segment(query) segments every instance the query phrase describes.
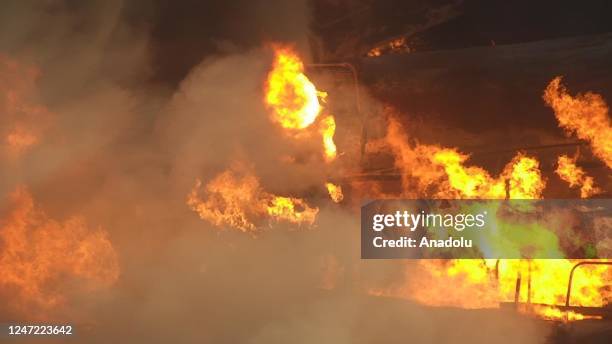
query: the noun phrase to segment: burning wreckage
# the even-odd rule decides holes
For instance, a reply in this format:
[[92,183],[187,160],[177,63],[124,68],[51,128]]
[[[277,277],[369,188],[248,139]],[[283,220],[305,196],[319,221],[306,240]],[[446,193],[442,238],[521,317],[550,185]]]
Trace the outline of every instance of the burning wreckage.
[[[313,62],[288,42],[269,44],[266,49],[270,53],[260,101],[276,133],[293,146],[291,153],[276,157],[281,166],[310,165],[321,173],[289,192],[269,188],[246,155],[235,159],[218,174],[194,179],[181,206],[215,228],[257,239],[271,228],[285,226],[296,230],[315,231],[326,208],[332,207],[356,216],[364,199],[507,199],[610,198],[612,159],[612,127],[610,122],[609,63],[612,58],[612,36],[608,34],[502,45],[488,39],[486,46],[435,50],[422,44],[432,38],[418,31],[389,37],[350,49],[341,46],[338,51],[322,48],[326,43],[312,38]],[[551,343],[608,342],[612,335],[612,259],[455,259],[441,260],[396,261],[406,277],[401,284],[379,285],[359,284],[355,287],[373,309],[378,303],[415,304],[428,309],[452,309],[462,316],[482,312],[523,317],[554,329]],[[67,276],[87,281],[89,290],[110,289],[121,276],[117,252],[104,229],[90,230],[79,216],[62,222],[50,218],[40,209],[26,188],[20,188],[10,196],[13,207],[0,227],[1,244],[11,249],[0,250],[0,286],[18,290],[17,313],[30,306],[43,312],[63,303],[66,296],[45,287],[46,283]],[[25,81],[0,104],[11,111],[37,113],[36,120],[43,122],[54,115],[20,97],[20,93],[27,93],[37,72],[24,67]],[[340,272],[352,270],[332,255],[324,259],[325,272],[319,289],[329,291],[341,287]],[[38,132],[29,132],[19,127],[6,136],[9,154],[18,155],[37,144]],[[577,235],[571,229],[549,244],[559,246]],[[1,66],[10,71],[22,70],[18,64],[0,56]],[[600,241],[597,252],[611,252],[612,244],[609,239]],[[598,223],[596,232],[606,239],[610,223]],[[436,16],[425,28],[440,28]],[[27,238],[34,238],[34,247],[26,246]],[[572,66],[590,66],[590,72]]]
[[[553,74],[554,68],[541,68],[519,92],[526,100],[516,99],[514,85],[520,84],[518,74],[529,67],[533,56],[544,56],[554,60],[564,59],[559,50],[573,49],[577,62],[603,66],[603,61],[611,57],[612,41],[608,35],[600,39],[572,38],[504,47],[494,46],[451,51],[411,53],[404,37],[381,47],[374,47],[356,62],[306,64],[290,46],[274,45],[274,62],[265,84],[265,102],[272,120],[290,139],[318,141],[318,158],[327,165],[329,179],[319,188],[327,191],[330,200],[354,211],[362,199],[383,198],[530,199],[578,196],[582,198],[610,196],[609,172],[612,167],[612,130],[607,100],[596,92],[572,93],[565,85],[562,76]],[[434,307],[511,310],[557,324],[560,342],[607,339],[612,335],[612,260],[486,260],[419,261],[407,284],[399,287],[369,289],[369,295],[403,299]],[[262,189],[246,166],[231,167],[204,186],[199,180],[189,197],[188,205],[203,219],[218,225],[233,227],[254,235],[267,224],[283,221],[307,227],[316,226],[318,207],[311,205],[308,199],[273,195]],[[558,139],[535,137],[531,126],[523,125],[530,121],[550,123],[555,117],[557,122],[554,129],[567,135]],[[443,120],[453,125],[451,116],[458,112],[471,128],[447,132],[442,124],[438,133],[425,132]],[[592,43],[604,51],[594,58],[576,45]],[[403,113],[432,111],[438,114],[425,126],[426,118],[414,116],[409,119]],[[473,82],[462,70],[469,70],[475,75],[487,75],[488,82]],[[506,118],[514,118],[502,134],[495,131]],[[484,110],[505,107],[501,114],[493,115]],[[474,141],[463,148],[457,148],[457,141]],[[456,286],[457,292],[447,293],[446,285]],[[540,114],[547,120],[534,120],[530,114]],[[609,241],[598,249],[609,250]],[[525,112],[520,115],[509,113],[518,109]],[[476,138],[470,131],[478,133],[483,139]],[[602,230],[610,230],[609,225],[602,225]],[[465,105],[464,98],[475,103]],[[488,117],[476,117],[485,111]],[[286,157],[287,161],[294,162],[295,157]]]
[[[552,172],[565,184],[563,192],[579,192],[580,197],[606,196],[608,189],[599,186],[578,162],[598,158],[605,166],[596,165],[607,174],[612,165],[612,133],[607,104],[601,96],[592,92],[573,94],[564,86],[562,77],[553,77],[541,92],[542,107],[548,107],[557,119],[559,127],[580,141],[529,146],[480,152],[486,158],[497,159],[514,153],[496,177],[486,169],[471,164],[472,155],[453,147],[421,143],[410,138],[399,111],[386,105],[376,109],[360,110],[359,84],[349,88],[349,111],[381,111],[378,117],[369,114],[357,118],[361,125],[359,138],[343,139],[355,145],[345,149],[341,138],[336,135],[336,116],[330,111],[334,96],[320,90],[306,74],[308,69],[321,73],[321,65],[305,66],[296,52],[287,46],[275,45],[274,62],[266,83],[265,101],[270,112],[270,119],[294,139],[319,141],[319,159],[332,166],[329,180],[320,189],[326,189],[331,201],[353,209],[364,198],[401,198],[540,199],[546,194],[547,180],[543,172]],[[419,276],[412,275],[411,285],[394,288],[369,290],[370,295],[408,299],[433,307],[487,308],[512,309],[527,315],[564,324],[560,332],[594,326],[594,333],[611,334],[612,260],[479,260],[419,261]],[[244,166],[234,166],[204,185],[198,180],[189,197],[188,204],[202,219],[221,226],[229,226],[256,235],[265,223],[286,222],[308,227],[316,225],[318,207],[311,205],[307,199],[275,195],[262,189],[257,178]],[[363,74],[391,67],[379,64],[380,57],[372,67],[365,63]],[[350,151],[359,156],[357,165],[343,161],[343,153]],[[349,85],[355,81],[355,69],[340,65],[331,65],[331,69],[338,68],[349,71]],[[462,290],[451,295],[436,289],[451,284]],[[532,152],[548,154],[545,167]],[[382,134],[370,132],[383,121]],[[384,156],[390,156],[391,166],[375,166],[385,163]],[[439,281],[426,287],[421,282],[433,279]],[[574,153],[556,153],[560,150]]]

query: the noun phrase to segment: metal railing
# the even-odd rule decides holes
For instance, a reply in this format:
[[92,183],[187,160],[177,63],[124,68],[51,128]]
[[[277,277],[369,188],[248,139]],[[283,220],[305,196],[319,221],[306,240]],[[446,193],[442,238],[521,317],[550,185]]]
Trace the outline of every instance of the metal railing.
[[607,265],[612,266],[612,262],[590,261],[583,261],[585,262],[580,262],[574,265],[570,273],[566,298],[565,306],[568,307],[570,306],[570,301],[572,286],[573,278],[575,270],[580,266],[587,265]]

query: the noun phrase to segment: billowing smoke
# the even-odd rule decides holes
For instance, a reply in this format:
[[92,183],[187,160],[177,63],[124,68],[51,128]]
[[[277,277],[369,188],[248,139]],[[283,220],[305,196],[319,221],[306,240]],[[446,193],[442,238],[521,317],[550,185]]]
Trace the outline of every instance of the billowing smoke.
[[[359,218],[353,209],[336,205],[326,197],[325,184],[335,169],[319,157],[320,141],[295,140],[272,123],[263,102],[264,84],[273,56],[269,43],[275,41],[293,42],[306,59],[308,7],[304,1],[238,1],[225,6],[226,16],[220,19],[217,12],[196,14],[219,25],[218,31],[202,37],[203,51],[194,67],[186,71],[156,70],[159,66],[184,63],[170,45],[155,46],[158,42],[181,41],[180,34],[166,39],[150,24],[169,20],[170,3],[104,1],[94,2],[51,1],[11,3],[0,15],[0,70],[2,155],[0,233],[0,264],[23,264],[30,269],[46,268],[47,275],[0,276],[0,304],[0,322],[48,321],[73,323],[79,340],[93,343],[128,342],[135,343],[180,342],[303,343],[406,342],[542,342],[548,333],[539,323],[500,311],[471,312],[442,308],[433,309],[408,302],[369,296],[367,289],[403,283],[405,263],[359,260]],[[268,193],[304,198],[319,209],[315,226],[302,226],[284,222],[271,222],[253,234],[229,228],[220,228],[200,219],[185,203],[196,180],[209,181],[237,161],[247,164]],[[15,203],[15,189],[25,201]],[[159,81],[167,72],[169,83]],[[42,260],[50,251],[52,262]],[[21,233],[19,237],[8,238],[9,233]],[[64,245],[63,234],[72,240]],[[9,245],[23,245],[20,251]],[[37,299],[27,299],[30,291]],[[181,21],[180,10],[174,20]]]

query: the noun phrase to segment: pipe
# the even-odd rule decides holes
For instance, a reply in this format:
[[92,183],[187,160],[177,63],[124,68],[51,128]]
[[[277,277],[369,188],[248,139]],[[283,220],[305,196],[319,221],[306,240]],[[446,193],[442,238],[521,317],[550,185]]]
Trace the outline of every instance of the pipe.
[[360,98],[358,74],[356,69],[351,63],[345,62],[340,62],[338,63],[319,63],[307,64],[307,67],[316,68],[344,68],[350,71],[352,75],[354,86],[355,105],[357,113],[357,116],[362,117],[362,130],[360,146],[360,156],[362,160],[365,150],[365,144],[367,139],[366,122],[366,117],[362,115],[361,102]]
[[568,307],[570,306],[570,299],[572,287],[573,277],[575,271],[579,266],[586,265],[607,265],[612,266],[612,262],[587,261],[583,261],[585,262],[580,262],[573,266],[570,273],[566,298],[565,306]]

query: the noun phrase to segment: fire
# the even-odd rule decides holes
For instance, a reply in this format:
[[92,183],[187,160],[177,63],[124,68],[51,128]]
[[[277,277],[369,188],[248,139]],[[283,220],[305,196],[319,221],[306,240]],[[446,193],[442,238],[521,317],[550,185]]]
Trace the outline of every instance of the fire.
[[462,197],[471,198],[489,198],[493,199],[500,198],[504,198],[506,193],[504,181],[493,179],[484,169],[477,167],[465,167],[463,164],[469,157],[452,149],[439,149],[433,156],[433,162],[442,166],[448,178],[448,182],[451,189],[458,191]]
[[[547,319],[578,320],[589,318],[579,313],[561,310],[558,306],[564,305],[570,271],[579,260],[425,260],[406,269],[406,282],[398,286],[369,290],[370,294],[406,298],[431,306],[452,306],[466,308],[498,308],[504,302],[517,302],[531,305],[520,310]],[[395,157],[395,166],[401,171],[403,194],[412,197],[421,197],[425,196],[437,198],[534,199],[541,198],[546,185],[540,169],[538,160],[519,152],[504,168],[500,176],[494,177],[481,167],[465,165],[470,156],[453,149],[432,145],[410,144],[407,136],[396,119],[390,118],[385,142],[373,148],[380,150],[387,146]],[[570,305],[600,307],[606,305],[612,297],[612,291],[609,287],[612,277],[612,271],[605,265],[593,266],[582,266],[575,271]]]
[[[548,319],[561,319],[568,317],[572,320],[581,320],[584,316],[578,313],[569,314],[557,307],[565,304],[570,270],[579,260],[480,260],[425,260],[406,272],[406,284],[384,290],[371,290],[370,293],[377,295],[407,298],[429,306],[449,306],[474,309],[500,307],[502,302],[520,302],[526,305],[532,304],[534,309],[520,309],[525,312],[531,311]],[[604,307],[612,296],[612,292],[609,288],[612,273],[608,266],[590,266],[586,265],[577,269],[574,275],[570,306]]]
[[289,48],[281,47],[276,47],[273,68],[268,75],[267,84],[267,89],[265,98],[266,104],[272,109],[272,120],[287,129],[303,129],[308,127],[315,122],[321,111],[321,106],[318,99],[319,93],[313,83],[303,74],[304,66],[298,55]]
[[612,168],[612,128],[608,113],[609,109],[605,101],[600,95],[589,92],[572,96],[568,92],[566,88],[561,84],[561,77],[557,77],[549,83],[544,93],[543,98],[547,105],[553,109],[561,127],[565,129],[569,134],[574,133],[578,138],[590,142],[593,153],[598,157],[610,168]]
[[308,206],[304,200],[295,198],[275,196],[272,200],[270,205],[266,208],[269,215],[278,221],[282,220],[297,224],[306,223],[312,225],[316,218],[318,212],[318,208],[312,208]]
[[336,158],[337,152],[336,146],[334,142],[333,137],[335,133],[336,128],[336,124],[333,116],[327,116],[321,120],[321,127],[320,131],[323,138],[324,153],[324,157],[327,162],[333,161]]
[[333,184],[334,183],[326,182],[325,185],[329,195],[333,202],[338,203],[342,201],[344,197],[341,186]]
[[509,183],[509,199],[533,199],[540,198],[546,184],[542,177],[539,167],[539,163],[535,158],[519,153],[513,159],[506,167],[504,170],[503,175]]
[[573,158],[563,155],[558,157],[558,166],[555,171],[561,179],[569,183],[570,187],[580,187],[580,192],[581,198],[587,198],[601,192],[601,189],[594,186],[594,179],[590,176],[588,176],[584,170],[576,165],[577,156]]
[[400,37],[384,43],[377,46],[369,50],[367,54],[368,57],[379,57],[385,54],[390,53],[403,53],[410,52],[410,48],[405,37]]
[[187,205],[203,219],[217,226],[229,226],[240,230],[244,232],[253,231],[260,227],[265,220],[285,221],[296,224],[303,224],[313,225],[319,208],[311,208],[302,199],[287,197],[276,196],[263,190],[258,179],[250,169],[241,164],[234,164],[231,168],[218,175],[202,188],[202,181],[198,180],[188,196]]
[[486,170],[476,166],[466,166],[469,155],[462,153],[455,149],[423,144],[409,145],[407,137],[397,119],[390,118],[387,134],[385,138],[386,144],[395,157],[395,166],[401,171],[404,197],[421,197],[425,195],[435,198],[462,198],[503,199],[509,197],[515,199],[526,199],[539,198],[546,184],[539,169],[539,164],[537,160],[522,153],[518,153],[506,166],[500,176],[496,177],[491,176]]
[[[284,128],[290,130],[294,133],[307,129],[316,122],[322,112],[323,106],[319,103],[319,98],[324,101],[328,93],[317,90],[315,86],[304,73],[304,65],[296,53],[289,48],[276,46],[275,51],[275,58],[272,69],[269,73],[266,85],[265,103],[271,111],[271,120]],[[322,139],[324,160],[329,163],[337,157],[337,148],[333,139],[336,128],[335,117],[327,115],[316,123]]]
[[601,319],[601,316],[594,316],[586,315],[569,310],[562,310],[557,307],[545,305],[531,305],[528,307],[521,307],[521,311],[525,313],[532,313],[537,315],[544,319],[551,320],[573,321],[591,319]]
[[118,257],[105,231],[88,229],[82,219],[77,217],[71,218],[64,222],[49,219],[41,210],[37,209],[31,196],[24,188],[20,188],[10,195],[10,208],[0,227],[0,293],[11,293],[14,304],[9,305],[16,309],[30,313],[32,309],[48,310],[66,303],[66,289],[76,281],[85,282],[86,290],[94,290],[111,286],[118,279],[119,273]]

